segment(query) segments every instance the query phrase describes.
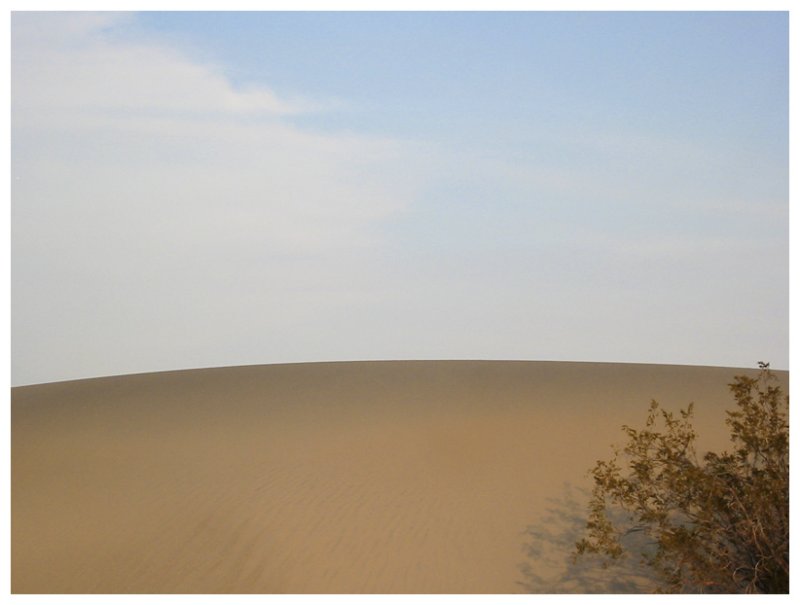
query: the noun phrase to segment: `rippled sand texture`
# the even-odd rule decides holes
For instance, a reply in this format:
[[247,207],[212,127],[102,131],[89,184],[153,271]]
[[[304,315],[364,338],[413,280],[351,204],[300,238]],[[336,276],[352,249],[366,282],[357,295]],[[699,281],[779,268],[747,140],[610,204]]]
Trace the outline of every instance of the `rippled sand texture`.
[[22,593],[404,593],[608,592],[646,590],[649,584],[633,570],[600,571],[591,566],[571,567],[565,562],[582,521],[588,467],[610,453],[609,444],[622,441],[621,424],[642,425],[651,397],[670,407],[696,402],[696,424],[705,445],[718,449],[727,445],[723,410],[733,404],[726,386],[739,371],[723,368],[530,362],[370,362],[260,366],[158,373],[12,388],[12,592]]

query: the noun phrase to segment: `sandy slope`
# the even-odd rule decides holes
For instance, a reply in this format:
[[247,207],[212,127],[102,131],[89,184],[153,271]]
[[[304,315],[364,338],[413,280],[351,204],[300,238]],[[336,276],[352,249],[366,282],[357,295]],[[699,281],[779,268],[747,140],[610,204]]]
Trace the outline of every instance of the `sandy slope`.
[[[565,559],[582,521],[586,470],[621,439],[620,424],[641,425],[651,397],[670,407],[696,402],[696,425],[707,447],[725,447],[724,409],[732,404],[726,385],[738,371],[724,368],[528,362],[376,362],[259,366],[147,374],[12,388],[12,592],[299,593],[340,592],[484,593],[642,590],[648,584],[623,568],[607,573],[567,566]],[[788,374],[778,373],[787,389]]]

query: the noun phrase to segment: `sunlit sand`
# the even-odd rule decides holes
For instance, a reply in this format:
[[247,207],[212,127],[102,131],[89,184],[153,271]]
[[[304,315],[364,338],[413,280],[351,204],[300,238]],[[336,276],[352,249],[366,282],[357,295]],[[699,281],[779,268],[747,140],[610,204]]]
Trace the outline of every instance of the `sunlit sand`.
[[[653,586],[633,565],[605,572],[593,566],[571,566],[567,561],[581,523],[589,480],[587,470],[622,440],[621,424],[642,425],[651,398],[673,409],[695,401],[695,424],[703,447],[718,449],[728,446],[724,410],[734,405],[726,385],[738,374],[756,372],[726,368],[583,363],[426,361],[333,363],[256,366],[146,374],[12,388],[12,591],[18,593],[441,593],[606,592],[647,590]],[[776,373],[788,389],[788,373]]]

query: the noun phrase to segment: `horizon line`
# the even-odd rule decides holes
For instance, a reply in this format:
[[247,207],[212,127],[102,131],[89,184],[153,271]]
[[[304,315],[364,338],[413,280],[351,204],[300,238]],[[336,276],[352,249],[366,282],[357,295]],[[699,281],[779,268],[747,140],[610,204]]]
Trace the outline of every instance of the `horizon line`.
[[[119,374],[98,375],[22,384],[11,384],[10,389],[75,382],[171,373],[238,369],[277,366],[308,365],[400,363],[513,363],[562,364],[629,365],[698,368],[710,368],[740,370],[759,370],[757,361],[753,367],[720,365],[701,363],[668,363],[617,361],[571,360],[555,359],[506,359],[484,358],[443,358],[439,359],[407,358],[405,359],[362,359],[328,360],[237,364],[230,365],[186,367],[162,370],[128,372]],[[768,367],[770,371],[790,373],[789,369]]]

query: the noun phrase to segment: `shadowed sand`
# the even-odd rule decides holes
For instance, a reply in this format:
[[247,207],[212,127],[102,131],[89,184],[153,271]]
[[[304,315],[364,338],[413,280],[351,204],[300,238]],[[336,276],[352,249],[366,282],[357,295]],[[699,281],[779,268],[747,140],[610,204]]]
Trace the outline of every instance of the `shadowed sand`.
[[[572,567],[565,562],[583,521],[588,469],[622,439],[621,424],[642,425],[651,398],[674,410],[693,401],[701,446],[720,450],[728,446],[724,410],[734,405],[727,386],[736,374],[756,375],[752,370],[700,367],[546,362],[432,362],[327,363],[240,367],[134,375],[12,388],[12,591],[18,593],[436,593],[609,592],[648,590],[648,580],[632,565],[604,572],[591,565]],[[775,372],[787,392],[788,373]]]

